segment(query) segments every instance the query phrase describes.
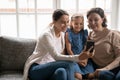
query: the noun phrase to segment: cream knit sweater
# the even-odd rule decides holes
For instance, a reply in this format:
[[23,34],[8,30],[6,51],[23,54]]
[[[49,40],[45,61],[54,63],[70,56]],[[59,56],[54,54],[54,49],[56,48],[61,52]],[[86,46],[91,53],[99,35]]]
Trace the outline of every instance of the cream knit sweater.
[[119,66],[120,60],[120,33],[117,31],[110,30],[106,28],[102,31],[98,32],[92,32],[90,36],[90,38],[94,40],[95,42],[95,55],[93,56],[93,60],[96,64],[100,66],[100,68],[106,67],[110,69],[112,69],[118,66]]

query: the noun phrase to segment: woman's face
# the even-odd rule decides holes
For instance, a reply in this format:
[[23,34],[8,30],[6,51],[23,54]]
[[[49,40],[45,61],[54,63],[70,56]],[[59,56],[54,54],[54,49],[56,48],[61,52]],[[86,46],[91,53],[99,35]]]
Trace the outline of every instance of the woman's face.
[[81,28],[82,30],[84,25],[83,19],[79,17],[80,18],[75,18],[71,23],[72,26],[75,33],[76,31],[76,33],[80,32]]
[[54,26],[56,31],[57,30],[58,32],[62,32],[60,31],[65,32],[66,31],[69,24],[69,16],[67,15],[63,15],[56,21],[54,21]]
[[103,26],[102,25],[103,21],[103,17],[102,19],[101,16],[99,14],[95,13],[91,13],[88,17],[88,24],[89,28],[93,30],[94,31],[99,31],[103,30]]

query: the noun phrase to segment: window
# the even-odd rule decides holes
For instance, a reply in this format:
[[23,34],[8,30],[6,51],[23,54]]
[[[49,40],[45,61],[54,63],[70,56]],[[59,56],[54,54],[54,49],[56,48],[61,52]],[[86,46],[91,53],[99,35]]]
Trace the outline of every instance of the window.
[[76,0],[61,0],[60,3],[60,8],[63,9],[67,10],[69,13],[73,13],[76,12],[76,4],[77,6]]
[[15,37],[17,36],[17,32],[16,21],[16,16],[14,15],[1,15],[0,18],[0,24],[1,34],[11,36],[11,35]]
[[14,0],[0,0],[0,35],[8,35],[8,36],[12,35],[13,36],[17,36],[17,28],[16,25],[17,27],[16,16],[15,13],[14,15],[16,7],[15,2]]
[[[106,17],[107,15],[108,22],[108,26],[112,24],[110,24],[111,22],[111,11],[112,13],[111,6],[111,0],[61,0],[61,4],[60,2],[61,6],[60,8],[64,9],[70,12],[72,16],[73,13],[82,13],[84,15],[85,19],[85,28],[89,28],[87,26],[87,21],[86,14],[88,10],[94,7],[100,7],[104,9],[105,11]],[[68,5],[69,4],[71,5]]]
[[[85,18],[85,28],[87,28],[87,24],[86,13],[90,8],[95,7],[100,7],[104,9],[107,17],[108,19],[108,25],[111,25],[111,17],[113,8],[111,8],[114,4],[112,5],[112,0],[0,0],[0,35],[15,36],[15,37],[30,38],[35,38],[39,36],[49,24],[50,23],[52,22],[52,14],[55,9],[60,8],[68,11],[71,16],[74,13],[80,13],[84,14]],[[117,1],[119,0],[115,0]],[[112,28],[111,26],[110,28]]]

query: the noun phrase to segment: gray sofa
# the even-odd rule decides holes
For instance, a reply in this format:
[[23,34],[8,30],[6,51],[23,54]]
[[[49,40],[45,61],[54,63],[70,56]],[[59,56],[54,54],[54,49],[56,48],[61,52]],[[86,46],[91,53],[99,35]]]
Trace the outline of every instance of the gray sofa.
[[4,36],[0,36],[0,80],[22,80],[23,72],[23,70],[25,62],[27,59],[32,53],[34,49],[36,44],[36,40],[32,39],[27,39],[19,38]]
[[32,39],[26,39],[11,37],[4,36],[0,36],[0,80],[22,80],[23,70],[26,59],[31,55],[34,49],[36,44],[36,40]]

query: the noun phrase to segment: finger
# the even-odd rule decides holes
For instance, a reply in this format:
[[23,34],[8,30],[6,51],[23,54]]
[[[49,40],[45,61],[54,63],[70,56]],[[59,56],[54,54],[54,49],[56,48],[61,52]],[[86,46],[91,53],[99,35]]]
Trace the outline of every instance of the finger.
[[92,55],[93,57],[95,53],[95,49],[94,48]]
[[93,53],[95,53],[95,49],[94,48]]
[[99,70],[97,70],[96,75],[97,77],[99,74]]
[[97,77],[97,71],[94,72],[95,77]]
[[93,50],[93,52],[89,54],[90,58],[92,58],[94,56],[95,52],[95,50]]
[[86,65],[84,63],[80,63],[82,64],[80,65],[84,67]]
[[83,51],[86,51],[86,46],[85,44]]
[[90,50],[92,50],[94,46],[91,46],[88,50],[90,53]]

